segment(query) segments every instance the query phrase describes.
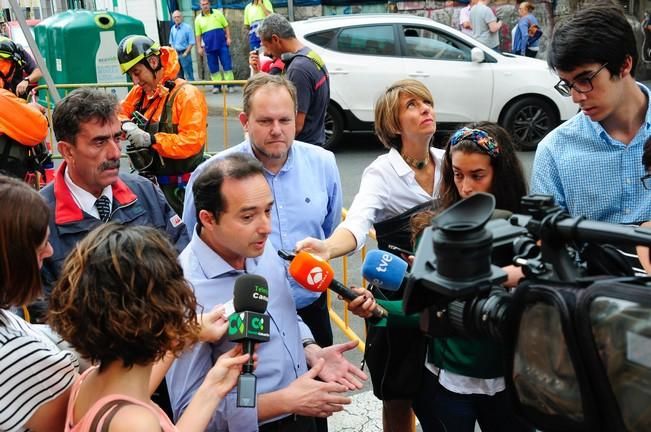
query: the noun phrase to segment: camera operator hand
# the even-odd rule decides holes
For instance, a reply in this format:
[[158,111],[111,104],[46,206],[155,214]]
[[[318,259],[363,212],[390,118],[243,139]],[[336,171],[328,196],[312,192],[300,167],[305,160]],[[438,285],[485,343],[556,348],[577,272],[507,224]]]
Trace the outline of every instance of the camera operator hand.
[[507,288],[515,288],[518,284],[521,279],[525,277],[521,267],[513,265],[509,265],[501,268],[507,273],[508,279],[502,284]]

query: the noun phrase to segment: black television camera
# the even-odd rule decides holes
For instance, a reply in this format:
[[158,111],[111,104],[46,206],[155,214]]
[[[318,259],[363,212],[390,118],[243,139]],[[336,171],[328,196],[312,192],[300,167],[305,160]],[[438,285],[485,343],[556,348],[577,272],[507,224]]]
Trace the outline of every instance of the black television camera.
[[[505,349],[505,378],[508,393],[517,413],[539,430],[564,432],[573,431],[651,431],[651,278],[633,276],[629,266],[623,265],[614,249],[603,244],[651,246],[651,230],[572,218],[557,207],[550,196],[532,195],[523,198],[522,204],[527,214],[513,216],[508,220],[490,220],[495,206],[494,198],[487,194],[476,194],[439,214],[422,236],[404,292],[405,313],[421,312],[421,327],[432,336],[464,335],[469,336],[489,336],[501,341]],[[501,266],[517,264],[526,276],[511,294],[499,284],[507,278]]]

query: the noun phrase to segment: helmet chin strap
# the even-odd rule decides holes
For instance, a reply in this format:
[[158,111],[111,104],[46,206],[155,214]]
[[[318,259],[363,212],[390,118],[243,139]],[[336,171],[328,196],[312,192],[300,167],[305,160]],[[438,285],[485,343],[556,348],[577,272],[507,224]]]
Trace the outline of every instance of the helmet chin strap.
[[16,66],[12,63],[8,72],[6,75],[2,72],[0,70],[0,79],[2,82],[2,86],[0,87],[7,89],[10,85],[10,79],[12,76],[15,70]]
[[140,63],[143,63],[147,69],[151,71],[154,76],[155,79],[156,77],[156,73],[162,69],[162,63],[160,59],[160,56],[158,56],[158,66],[155,68],[153,68],[148,60],[148,57],[142,59]]

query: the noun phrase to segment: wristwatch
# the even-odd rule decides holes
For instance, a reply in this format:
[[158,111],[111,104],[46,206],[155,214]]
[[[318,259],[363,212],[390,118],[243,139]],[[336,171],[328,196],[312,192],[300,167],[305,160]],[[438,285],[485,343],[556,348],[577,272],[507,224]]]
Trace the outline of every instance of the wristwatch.
[[28,85],[29,84],[31,83],[29,77],[25,77],[24,79],[23,77],[23,81],[27,81]]

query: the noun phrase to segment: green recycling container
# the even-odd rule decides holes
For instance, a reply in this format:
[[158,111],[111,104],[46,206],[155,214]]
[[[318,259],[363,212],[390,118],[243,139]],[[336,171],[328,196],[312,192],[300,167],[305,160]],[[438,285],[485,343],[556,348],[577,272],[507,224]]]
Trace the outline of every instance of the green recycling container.
[[[55,84],[127,82],[127,76],[121,73],[117,57],[118,44],[125,36],[136,34],[145,35],[144,26],[141,21],[123,14],[104,11],[69,10],[54,15],[44,20],[34,28],[35,39],[42,53],[49,71]],[[120,99],[127,94],[127,88],[110,88]],[[65,96],[66,90],[60,90],[61,97]],[[45,91],[41,91],[40,97],[45,97]]]

